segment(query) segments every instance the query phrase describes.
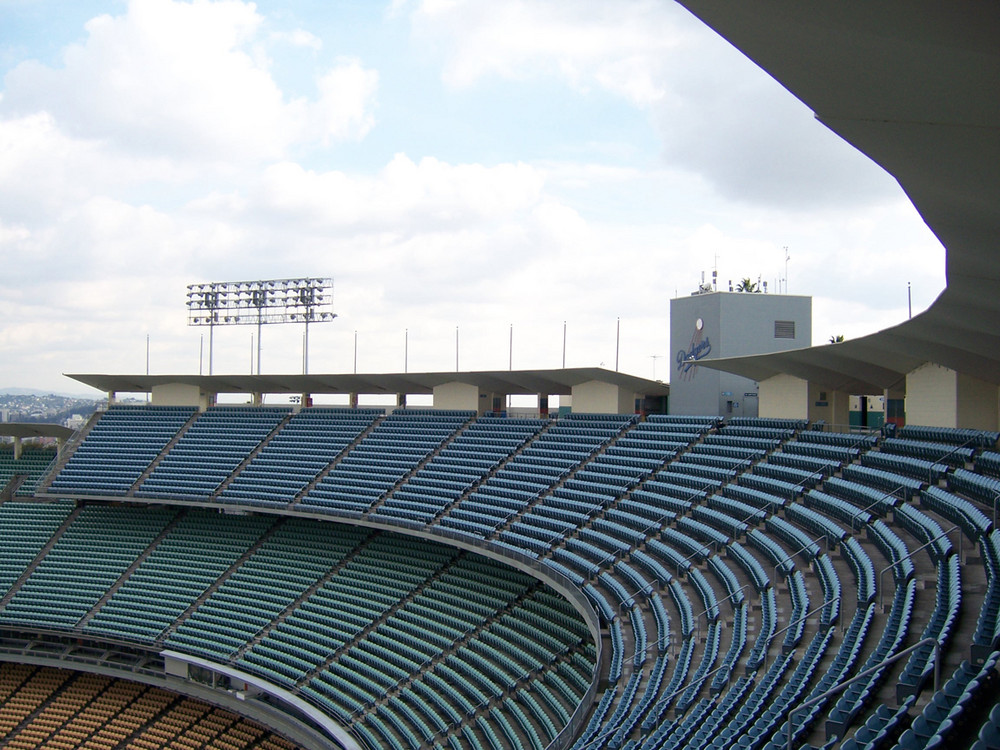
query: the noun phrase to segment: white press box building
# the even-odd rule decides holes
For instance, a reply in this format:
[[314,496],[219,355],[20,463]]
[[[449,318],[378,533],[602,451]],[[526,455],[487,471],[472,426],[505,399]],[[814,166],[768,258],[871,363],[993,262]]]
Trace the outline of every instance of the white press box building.
[[706,359],[770,353],[802,348],[811,345],[811,296],[716,291],[707,285],[689,296],[672,299],[670,305],[670,338],[671,364],[669,413],[683,415],[758,416],[758,382],[745,377],[699,366]]

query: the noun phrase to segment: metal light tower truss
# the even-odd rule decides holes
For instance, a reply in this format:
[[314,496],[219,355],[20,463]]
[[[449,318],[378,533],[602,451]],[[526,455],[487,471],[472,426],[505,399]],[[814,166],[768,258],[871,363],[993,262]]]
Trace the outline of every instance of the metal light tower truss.
[[260,374],[261,329],[264,324],[283,323],[303,323],[305,327],[303,351],[303,372],[308,373],[308,329],[310,323],[332,321],[337,315],[332,312],[333,292],[332,278],[291,278],[285,279],[250,281],[198,283],[187,285],[188,325],[210,327],[209,374],[212,374],[213,331],[216,325],[254,325],[258,326],[257,341],[257,374]]

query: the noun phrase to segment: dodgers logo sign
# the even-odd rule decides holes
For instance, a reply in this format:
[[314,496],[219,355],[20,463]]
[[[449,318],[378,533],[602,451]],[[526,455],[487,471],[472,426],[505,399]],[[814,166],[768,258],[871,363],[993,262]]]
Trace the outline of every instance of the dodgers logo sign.
[[677,352],[676,359],[678,373],[683,380],[691,380],[696,373],[698,361],[708,356],[711,352],[711,343],[709,338],[703,335],[704,322],[700,317],[695,324],[695,332],[692,338],[690,346],[687,350],[682,349]]

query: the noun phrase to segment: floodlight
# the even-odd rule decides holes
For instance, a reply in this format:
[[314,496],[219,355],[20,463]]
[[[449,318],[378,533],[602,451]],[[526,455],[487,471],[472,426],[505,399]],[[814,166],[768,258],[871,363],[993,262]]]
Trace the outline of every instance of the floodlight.
[[257,373],[260,374],[260,330],[263,324],[276,323],[303,322],[305,326],[303,371],[308,372],[308,327],[310,322],[328,322],[338,317],[332,311],[320,309],[332,305],[333,282],[331,278],[297,278],[252,281],[216,282],[193,284],[187,286],[188,325],[208,325],[210,329],[209,373],[212,374],[212,354],[214,326],[222,324],[231,325],[258,325]]

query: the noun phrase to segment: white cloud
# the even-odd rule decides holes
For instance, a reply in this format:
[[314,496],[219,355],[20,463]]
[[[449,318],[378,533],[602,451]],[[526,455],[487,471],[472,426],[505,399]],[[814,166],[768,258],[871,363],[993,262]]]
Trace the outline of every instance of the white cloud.
[[186,3],[169,0],[132,0],[124,16],[101,15],[86,24],[87,40],[66,48],[61,68],[51,68],[36,61],[22,62],[6,76],[1,115],[48,112],[69,136],[113,142],[116,149],[138,155],[214,161],[248,159],[257,161],[281,158],[291,145],[307,137],[322,140],[362,137],[372,126],[370,111],[377,76],[354,61],[320,74],[317,101],[287,100],[270,73],[267,59],[254,44],[263,34],[264,21],[251,3],[197,1]]
[[415,162],[405,155],[398,154],[375,176],[353,176],[339,171],[315,172],[293,162],[283,162],[269,166],[248,190],[249,202],[243,203],[234,197],[230,199],[230,206],[239,206],[247,218],[269,217],[295,221],[313,229],[324,228],[342,231],[386,232],[446,229],[452,231],[501,217],[523,213],[539,199],[544,183],[544,172],[524,164],[502,164],[489,167],[476,164],[452,165],[431,157]]
[[276,41],[287,43],[295,47],[307,48],[317,51],[321,50],[323,45],[321,39],[313,34],[303,29],[297,29],[290,31],[275,31],[270,34],[270,38]]
[[123,153],[104,140],[71,136],[61,130],[53,116],[45,111],[0,120],[0,215],[29,226],[37,226],[50,222],[62,212],[95,194],[122,193],[134,197],[135,188],[152,183],[173,184],[195,179],[199,173],[195,165],[173,162],[158,155],[138,156]]
[[662,11],[662,5],[644,0],[626,3],[574,2],[567,1],[486,3],[457,0],[442,2],[427,0],[412,12],[412,20],[418,39],[448,46],[443,72],[445,82],[456,87],[469,86],[486,76],[495,75],[507,78],[527,78],[542,74],[559,76],[581,91],[596,85],[645,107],[661,99],[666,94],[657,76],[663,56],[678,43],[678,36],[668,23],[669,14]]
[[318,100],[310,106],[312,139],[327,145],[336,140],[361,140],[376,123],[371,109],[378,83],[378,75],[374,70],[365,70],[358,60],[344,62],[321,76],[317,83],[319,94]]
[[[817,339],[841,332],[851,337],[898,319],[902,285],[892,270],[911,268],[915,310],[943,284],[943,252],[904,198],[875,200],[883,185],[839,161],[842,145],[784,91],[669,3],[474,2],[396,2],[388,14],[411,18],[420,51],[400,44],[386,58],[370,36],[353,48],[334,46],[319,25],[294,22],[309,32],[273,32],[273,20],[250,4],[136,0],[120,15],[94,18],[81,42],[66,49],[58,65],[25,60],[8,73],[0,101],[0,360],[0,383],[20,384],[27,372],[55,388],[59,371],[140,371],[146,333],[152,334],[152,371],[197,372],[200,330],[185,326],[184,286],[199,281],[329,274],[336,279],[337,322],[310,330],[312,372],[351,370],[354,329],[359,331],[359,370],[390,371],[402,368],[404,331],[409,330],[410,371],[454,368],[455,327],[461,327],[461,367],[475,369],[507,367],[509,326],[514,325],[514,367],[559,367],[563,321],[568,321],[567,365],[613,364],[616,318],[622,317],[621,370],[664,377],[668,298],[689,292],[718,259],[721,280],[759,275],[772,282],[782,273],[783,245],[791,247],[791,292],[817,294]],[[461,111],[471,100],[490,107],[491,85],[502,76],[529,88],[541,76],[546,94],[591,100],[606,129],[565,133],[570,162],[536,146],[561,141],[563,132],[534,134],[547,121],[506,117],[495,130],[481,117],[483,151],[457,157],[448,150],[449,127],[469,130]],[[295,372],[301,365],[301,328],[276,326],[264,333],[264,371]],[[247,372],[251,330],[216,331],[215,372]],[[593,141],[638,110],[663,143],[661,154],[641,137]],[[400,70],[424,65],[437,54],[450,87],[424,92],[425,77],[399,78]],[[383,122],[404,112],[416,131],[435,129],[434,148],[398,136],[410,122]],[[844,321],[837,317],[837,299],[852,299]]]
[[616,95],[648,113],[662,140],[664,163],[705,178],[726,198],[751,204],[801,210],[829,204],[861,205],[898,195],[896,183],[866,158],[814,120],[812,113],[765,73],[676,4],[636,0],[619,3],[578,2],[551,0],[484,3],[473,0],[425,1],[411,11],[414,36],[443,58],[443,80],[455,87],[485,86],[491,76],[522,81],[557,78],[583,93],[596,89]]

